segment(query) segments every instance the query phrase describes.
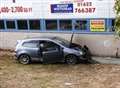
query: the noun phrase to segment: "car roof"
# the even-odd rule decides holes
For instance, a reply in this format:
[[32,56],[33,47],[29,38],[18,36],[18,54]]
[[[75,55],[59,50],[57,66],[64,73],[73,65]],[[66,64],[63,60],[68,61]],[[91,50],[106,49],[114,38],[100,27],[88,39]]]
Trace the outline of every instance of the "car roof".
[[32,38],[28,37],[30,38],[23,39],[24,41],[29,40],[52,40],[58,37],[52,36],[42,36],[40,37],[30,37]]

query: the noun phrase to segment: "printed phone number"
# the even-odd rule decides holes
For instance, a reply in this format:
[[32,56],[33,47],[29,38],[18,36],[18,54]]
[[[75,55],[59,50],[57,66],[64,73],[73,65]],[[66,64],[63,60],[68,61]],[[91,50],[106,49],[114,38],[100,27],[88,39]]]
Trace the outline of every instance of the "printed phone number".
[[97,8],[75,8],[75,13],[94,13],[96,9]]
[[0,7],[0,14],[3,13],[28,13],[32,12],[32,8],[31,7],[27,7],[17,6],[15,7]]

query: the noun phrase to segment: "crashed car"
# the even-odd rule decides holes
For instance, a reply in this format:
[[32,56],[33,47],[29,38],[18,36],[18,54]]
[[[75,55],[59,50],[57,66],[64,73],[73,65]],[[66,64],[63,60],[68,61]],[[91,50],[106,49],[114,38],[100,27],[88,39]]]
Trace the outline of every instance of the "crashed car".
[[20,63],[24,64],[28,64],[33,61],[39,61],[45,63],[51,63],[62,62],[66,62],[68,64],[75,64],[79,62],[81,60],[87,61],[91,60],[91,55],[90,51],[87,46],[82,47],[79,45],[66,40],[58,37],[39,37],[35,38],[31,38],[22,40],[18,40],[17,43],[15,51],[16,52],[15,55],[17,58],[16,58]]

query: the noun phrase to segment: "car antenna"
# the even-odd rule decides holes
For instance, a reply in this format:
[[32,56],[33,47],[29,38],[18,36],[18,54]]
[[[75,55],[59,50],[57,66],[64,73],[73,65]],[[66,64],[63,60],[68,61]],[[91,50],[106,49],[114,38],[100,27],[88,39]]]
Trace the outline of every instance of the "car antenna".
[[71,36],[70,45],[71,47],[72,43],[74,34],[74,31]]

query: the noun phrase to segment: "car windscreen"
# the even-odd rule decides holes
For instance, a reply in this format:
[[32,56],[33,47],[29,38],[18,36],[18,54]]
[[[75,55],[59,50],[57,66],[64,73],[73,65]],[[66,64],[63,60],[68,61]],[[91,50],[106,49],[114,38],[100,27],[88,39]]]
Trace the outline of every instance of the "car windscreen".
[[64,39],[56,37],[56,38],[53,39],[53,40],[66,47],[69,47],[70,46],[70,42]]

